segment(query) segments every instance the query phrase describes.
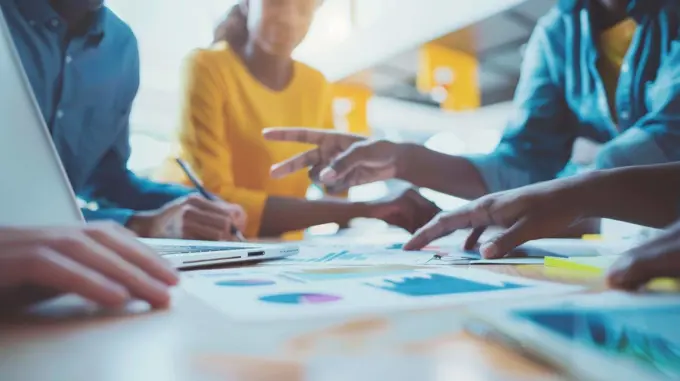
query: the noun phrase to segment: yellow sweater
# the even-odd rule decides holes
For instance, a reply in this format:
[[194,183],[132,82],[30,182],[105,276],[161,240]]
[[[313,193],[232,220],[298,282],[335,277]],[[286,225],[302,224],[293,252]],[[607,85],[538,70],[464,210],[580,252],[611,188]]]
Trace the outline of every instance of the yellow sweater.
[[[188,59],[181,127],[179,137],[180,155],[190,163],[209,191],[232,203],[240,204],[248,214],[248,225],[244,235],[252,238],[258,235],[265,203],[269,196],[304,198],[310,183],[307,173],[302,171],[285,178],[276,180],[270,177],[270,166],[314,147],[295,143],[267,142],[262,137],[262,130],[269,127],[311,127],[331,129],[333,125],[331,87],[321,73],[299,62],[295,62],[293,78],[287,88],[281,91],[274,91],[264,86],[252,76],[238,55],[226,43],[220,43],[210,49],[197,51]],[[166,180],[185,183],[186,179],[178,170]]]

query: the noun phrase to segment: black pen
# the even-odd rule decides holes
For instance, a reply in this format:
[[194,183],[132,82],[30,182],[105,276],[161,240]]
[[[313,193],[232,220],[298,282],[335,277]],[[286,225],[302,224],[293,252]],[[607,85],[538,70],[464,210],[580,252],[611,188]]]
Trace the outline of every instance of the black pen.
[[[180,158],[175,158],[176,161],[191,182],[201,195],[205,198],[212,201],[217,201],[218,199],[211,193],[207,192],[189,165],[184,160]],[[239,241],[244,242],[246,241],[245,237],[235,225],[231,225],[231,231],[232,235],[236,237]]]

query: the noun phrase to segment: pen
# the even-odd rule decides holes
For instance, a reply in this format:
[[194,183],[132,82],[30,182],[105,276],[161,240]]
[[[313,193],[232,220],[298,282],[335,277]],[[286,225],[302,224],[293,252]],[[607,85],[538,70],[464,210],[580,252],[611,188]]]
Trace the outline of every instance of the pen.
[[[180,158],[175,158],[176,161],[191,182],[201,195],[205,198],[212,201],[217,201],[217,198],[213,195],[205,190],[205,189],[194,173],[190,166],[184,160]],[[231,231],[232,235],[236,237],[239,241],[244,242],[246,241],[245,237],[235,225],[231,225]]]

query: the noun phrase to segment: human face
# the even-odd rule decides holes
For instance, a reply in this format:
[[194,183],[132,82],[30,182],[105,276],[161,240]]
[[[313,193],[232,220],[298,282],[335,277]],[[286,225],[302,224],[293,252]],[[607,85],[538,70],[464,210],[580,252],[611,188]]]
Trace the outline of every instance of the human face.
[[309,29],[319,0],[246,0],[246,4],[249,34],[258,46],[268,53],[277,56],[290,56],[294,50],[304,39]]

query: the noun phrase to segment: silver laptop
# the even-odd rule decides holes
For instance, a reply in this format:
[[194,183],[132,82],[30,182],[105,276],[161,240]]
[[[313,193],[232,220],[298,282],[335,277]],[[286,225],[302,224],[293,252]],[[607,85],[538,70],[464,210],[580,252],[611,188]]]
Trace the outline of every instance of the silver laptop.
[[[59,226],[84,224],[85,221],[34,95],[29,81],[26,75],[3,13],[0,8],[0,193],[0,226]],[[179,268],[187,268],[211,265],[275,259],[297,254],[299,249],[296,245],[233,243],[154,239],[142,239]]]

